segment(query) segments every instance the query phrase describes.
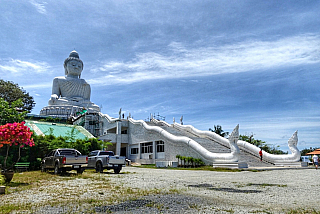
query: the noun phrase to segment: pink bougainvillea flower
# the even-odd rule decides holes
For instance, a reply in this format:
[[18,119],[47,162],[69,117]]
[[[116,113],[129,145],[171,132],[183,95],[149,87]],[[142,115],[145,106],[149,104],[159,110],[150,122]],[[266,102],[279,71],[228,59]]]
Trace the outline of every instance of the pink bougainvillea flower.
[[25,145],[30,146],[34,146],[34,142],[31,138],[32,134],[29,127],[25,126],[25,122],[20,122],[22,123],[8,123],[4,125],[0,126],[0,149],[5,144],[10,144],[10,146],[15,145],[20,145],[20,147]]

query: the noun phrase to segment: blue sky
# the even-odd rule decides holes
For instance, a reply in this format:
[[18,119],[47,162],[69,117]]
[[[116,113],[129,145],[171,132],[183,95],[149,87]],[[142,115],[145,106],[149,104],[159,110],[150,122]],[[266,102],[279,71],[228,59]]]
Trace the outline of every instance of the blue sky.
[[81,77],[90,82],[92,91],[91,101],[102,107],[102,112],[117,118],[120,107],[127,116],[130,112],[134,119],[147,119],[153,112],[165,116],[167,122],[172,123],[173,116],[177,122],[183,114],[183,124],[190,124],[201,130],[207,130],[218,124],[226,131],[231,132],[236,125],[240,124],[240,134],[253,134],[256,139],[266,140],[269,144],[279,145],[283,151],[288,151],[287,142],[293,133],[298,129],[299,148],[320,147],[320,116],[319,112],[320,96],[320,1],[283,1],[245,0],[171,1],[167,0],[155,1],[116,0],[102,1],[49,0],[45,1],[35,0],[16,1],[2,0],[0,8],[0,78],[18,83],[34,97],[36,105],[32,113],[38,114],[42,107],[46,106],[51,94],[52,81],[54,77],[64,75],[63,62],[74,48],[84,63],[84,70]]

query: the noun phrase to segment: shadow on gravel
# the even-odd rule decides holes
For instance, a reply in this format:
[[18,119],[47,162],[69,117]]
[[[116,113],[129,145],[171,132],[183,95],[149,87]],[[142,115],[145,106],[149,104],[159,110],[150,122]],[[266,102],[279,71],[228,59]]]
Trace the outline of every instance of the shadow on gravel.
[[263,191],[257,190],[245,190],[230,188],[215,188],[214,186],[210,184],[204,183],[205,184],[189,185],[188,186],[188,187],[203,188],[205,188],[209,190],[222,191],[226,192],[241,193],[259,193]]
[[143,199],[139,199],[137,200],[127,201],[119,204],[113,205],[108,206],[96,207],[96,212],[110,212],[125,211],[130,210],[132,209],[146,206],[146,205],[151,203],[151,201],[149,200]]
[[228,192],[239,193],[259,193],[263,191],[258,190],[243,190],[231,188],[207,188],[211,190],[222,191]]
[[188,186],[188,187],[203,188],[209,188],[214,187],[214,186],[210,184],[205,183],[203,184],[189,185]]
[[123,202],[118,204],[105,206],[96,207],[95,210],[96,213],[141,213],[145,214],[150,213],[154,214],[157,213],[199,213],[199,211],[203,206],[207,206],[210,204],[210,213],[212,213],[211,206],[212,208],[212,200],[207,200],[200,197],[190,196],[179,194],[157,194],[155,195],[148,195],[136,200],[131,200]]

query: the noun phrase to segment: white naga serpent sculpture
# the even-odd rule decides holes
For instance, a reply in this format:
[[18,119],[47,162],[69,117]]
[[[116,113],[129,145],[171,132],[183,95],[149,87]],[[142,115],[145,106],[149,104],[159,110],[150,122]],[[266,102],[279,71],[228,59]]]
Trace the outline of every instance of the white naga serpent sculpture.
[[[210,163],[219,163],[234,162],[238,162],[239,160],[240,149],[252,154],[253,155],[259,157],[260,148],[254,145],[244,141],[239,140],[239,125],[237,125],[233,131],[227,139],[211,131],[202,131],[197,129],[190,125],[180,125],[179,123],[175,123],[171,125],[164,121],[159,121],[152,118],[152,122],[158,124],[158,126],[151,126],[142,120],[135,120],[129,117],[129,122],[135,125],[141,125],[145,130],[154,132],[159,134],[164,138],[162,139],[170,141],[173,143],[182,143],[189,146],[189,147],[200,155]],[[231,149],[230,153],[214,153],[209,151],[203,147],[198,143],[192,139],[184,136],[176,136],[170,133],[165,130],[159,126],[163,126],[171,127],[185,131],[186,131],[202,138],[207,138],[219,143]],[[297,147],[298,139],[296,131],[288,141],[288,146],[292,153],[290,154],[277,155],[268,153],[263,150],[263,159],[268,161],[272,163],[283,162],[298,162],[300,159],[300,152]],[[112,123],[118,121],[119,119],[111,117],[104,115],[108,121]]]
[[[300,152],[297,146],[298,143],[297,130],[288,141],[288,146],[290,150],[293,153],[289,154],[277,155],[268,153],[268,152],[263,151],[263,159],[268,161],[272,163],[283,162],[298,162],[300,159]],[[181,125],[177,123],[173,124],[173,126],[179,129],[185,130],[198,135],[201,137],[208,137],[226,146],[228,145],[227,143],[227,139],[224,138],[210,131],[202,131],[198,130],[192,126],[190,125]],[[238,139],[237,144],[238,148],[239,148],[258,157],[259,155],[260,148],[254,145],[244,141]],[[231,152],[232,150],[234,148],[231,148]]]
[[192,149],[200,155],[211,163],[235,162],[237,162],[239,158],[238,156],[239,156],[240,151],[237,145],[237,143],[239,136],[239,132],[238,130],[239,126],[236,126],[236,127],[231,134],[230,140],[224,138],[220,140],[226,141],[223,143],[228,144],[229,149],[230,147],[232,152],[228,153],[214,153],[209,151],[203,147],[198,143],[192,139],[184,136],[176,136],[166,131],[160,127],[156,126],[151,126],[149,125],[145,122],[141,120],[134,120],[131,118],[128,120],[133,124],[137,125],[141,125],[144,129],[148,131],[152,131],[158,133],[165,139],[173,143],[182,143],[189,146]]
[[[300,159],[300,152],[298,148],[297,147],[298,139],[297,134],[297,130],[288,141],[288,146],[290,150],[293,153],[289,154],[277,155],[268,153],[264,151],[262,151],[263,155],[263,159],[267,160],[273,163],[280,162],[298,162]],[[237,143],[239,147],[240,148],[256,155],[258,155],[258,154],[260,150],[261,149],[256,146],[247,142],[240,140]]]

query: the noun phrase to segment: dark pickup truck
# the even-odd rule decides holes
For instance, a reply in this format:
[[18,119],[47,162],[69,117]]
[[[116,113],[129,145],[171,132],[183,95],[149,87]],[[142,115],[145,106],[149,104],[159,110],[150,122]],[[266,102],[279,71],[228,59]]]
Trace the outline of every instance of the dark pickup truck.
[[65,173],[67,171],[76,170],[81,175],[87,166],[88,161],[88,157],[81,154],[78,150],[69,148],[59,148],[61,149],[57,149],[53,150],[47,155],[45,157],[42,161],[41,166],[41,170],[44,172],[48,170],[54,170],[54,173],[57,174]]

